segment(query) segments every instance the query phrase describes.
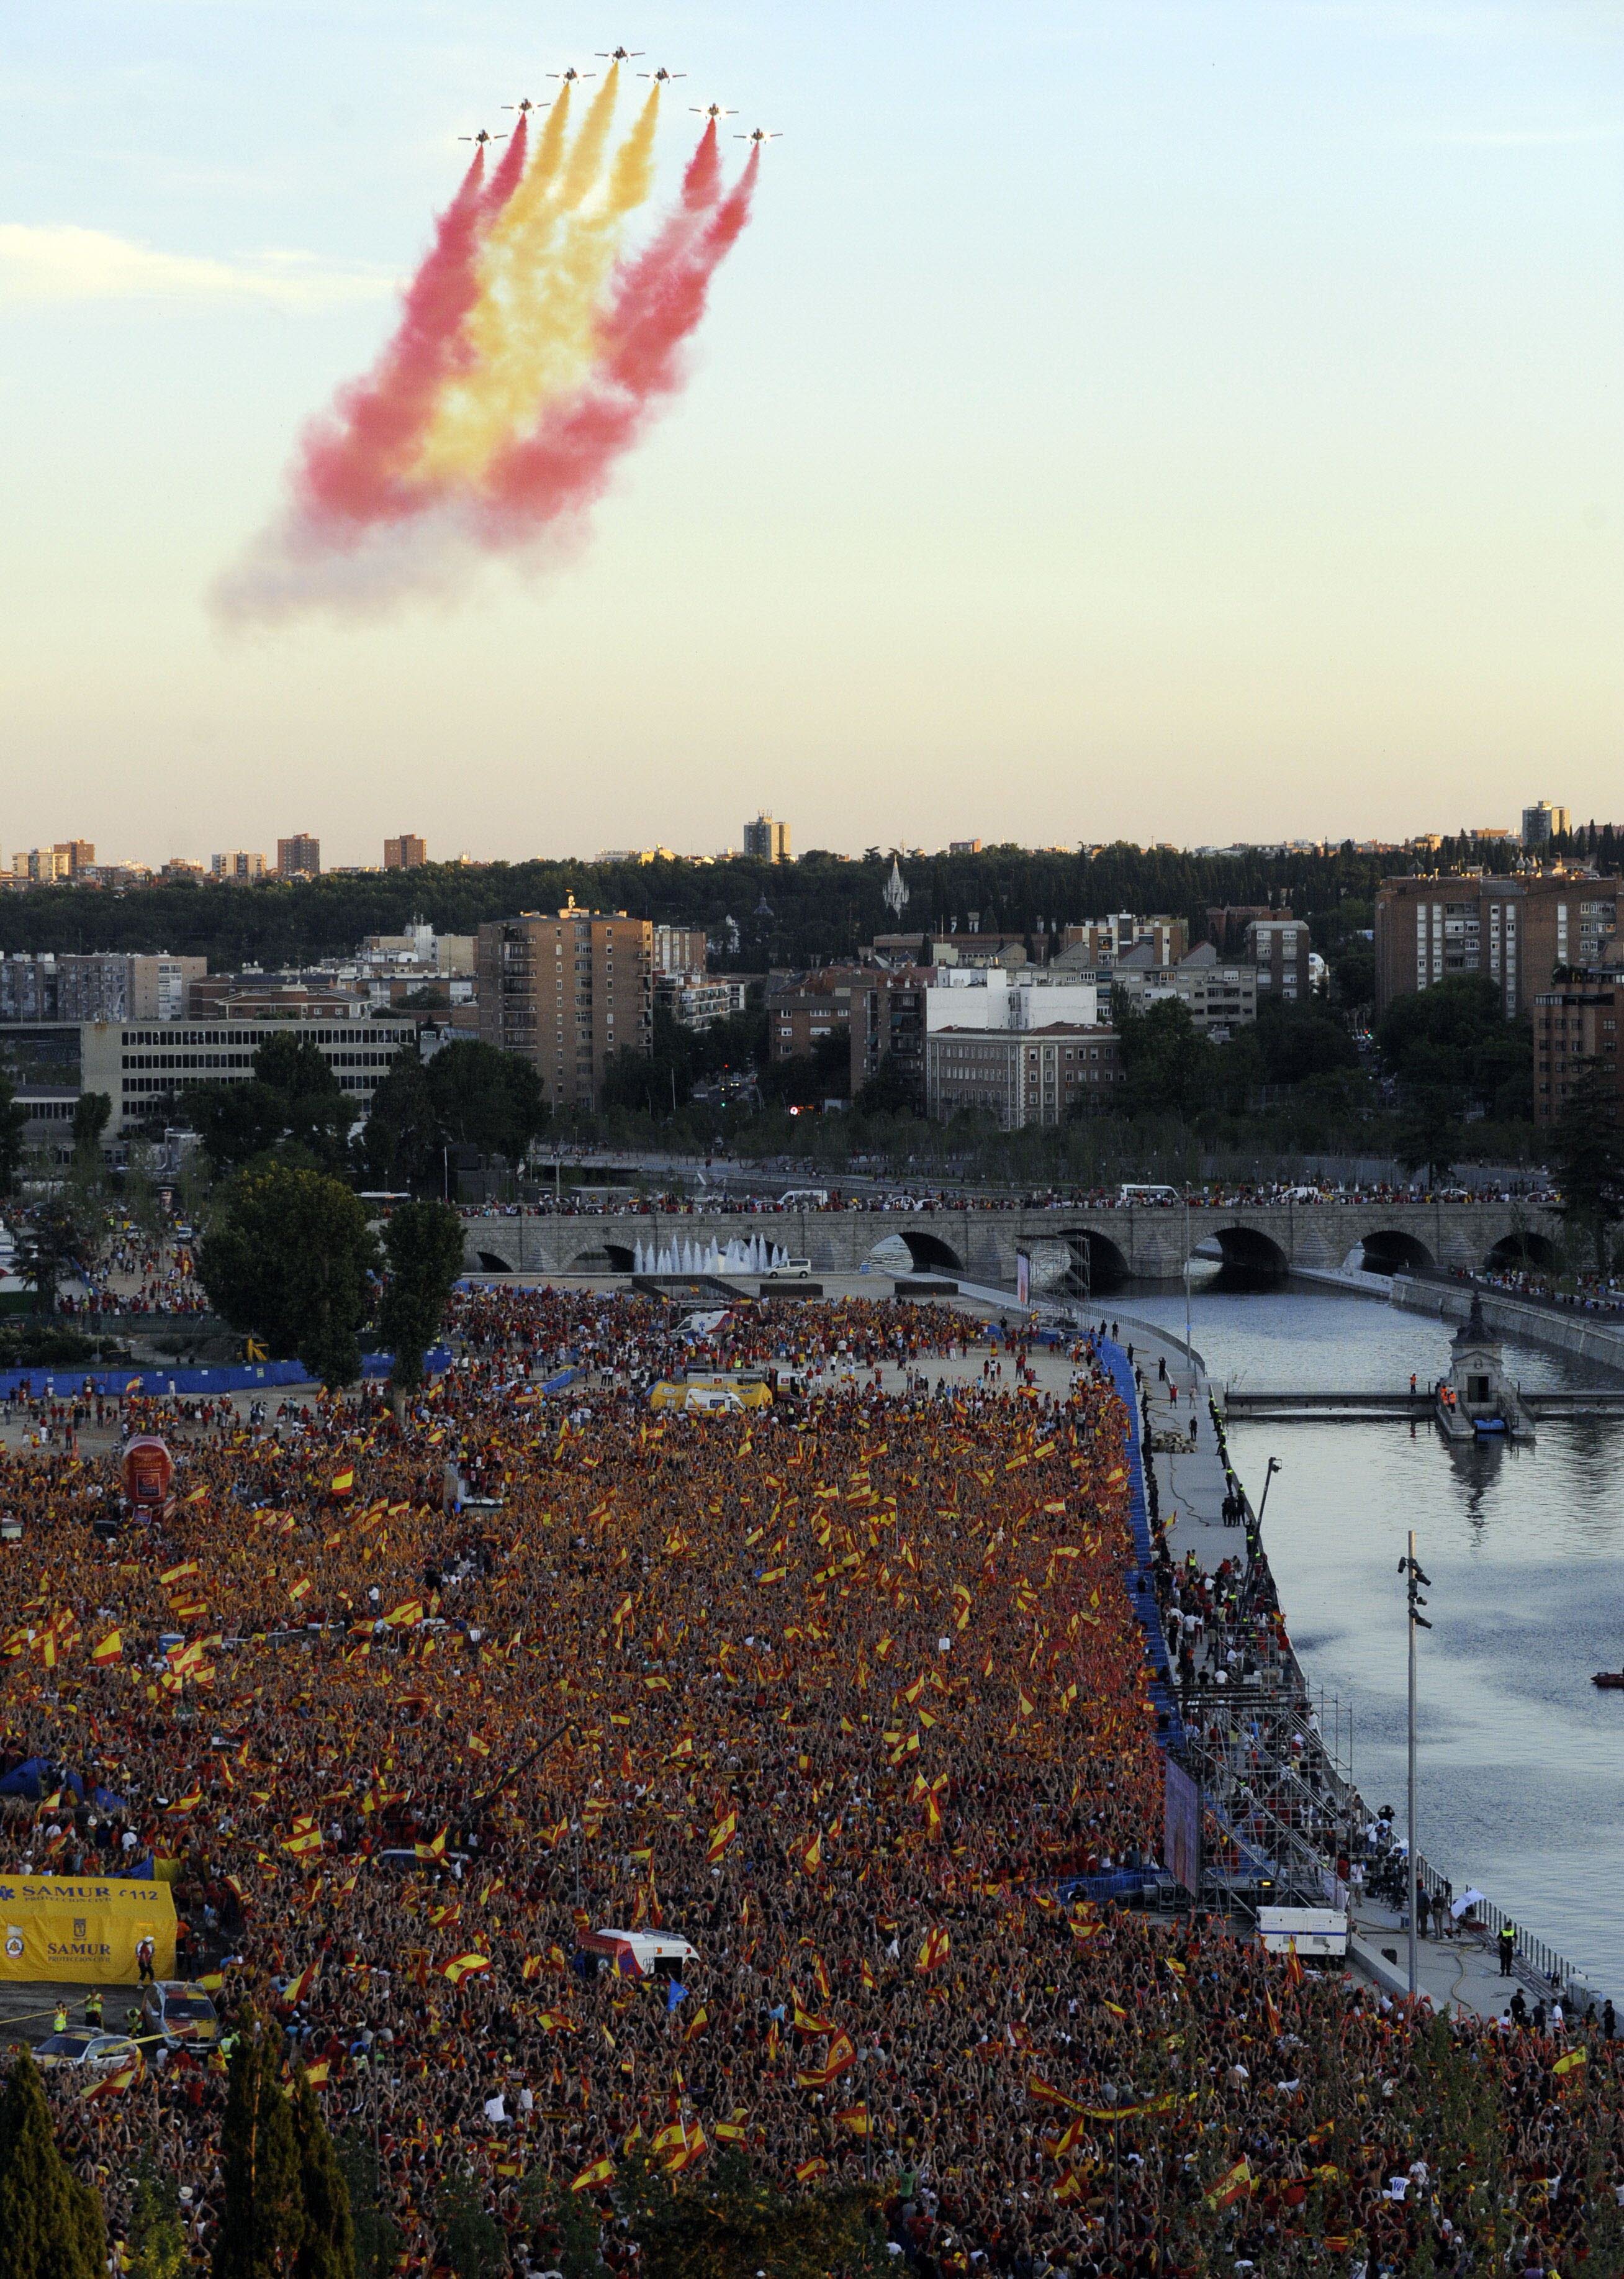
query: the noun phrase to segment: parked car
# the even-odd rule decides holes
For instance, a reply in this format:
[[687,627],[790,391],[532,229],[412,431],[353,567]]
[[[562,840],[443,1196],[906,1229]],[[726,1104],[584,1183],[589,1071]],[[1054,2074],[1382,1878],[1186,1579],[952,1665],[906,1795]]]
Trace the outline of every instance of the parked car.
[[139,2044],[126,2036],[107,2033],[93,2028],[80,2027],[52,2034],[34,2048],[35,2064],[47,2070],[57,2067],[82,2067],[93,2071],[111,2070],[140,2056]]
[[219,2018],[211,1997],[201,1986],[188,1981],[167,1980],[152,1982],[142,1990],[141,2003],[142,2032],[157,2037],[172,2046],[191,2042],[211,2043],[220,2037]]

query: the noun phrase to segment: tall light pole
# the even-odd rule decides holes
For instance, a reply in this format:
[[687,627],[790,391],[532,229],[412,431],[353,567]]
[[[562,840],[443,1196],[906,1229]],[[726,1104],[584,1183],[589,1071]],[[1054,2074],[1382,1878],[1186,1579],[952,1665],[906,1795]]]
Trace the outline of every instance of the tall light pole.
[[1433,1627],[1419,1610],[1428,1602],[1421,1597],[1421,1586],[1430,1587],[1430,1582],[1420,1568],[1415,1556],[1415,1532],[1408,1531],[1406,1556],[1399,1562],[1399,1572],[1406,1577],[1408,1634],[1407,1836],[1408,1992],[1413,2000],[1418,1991],[1416,1776],[1417,1630]]

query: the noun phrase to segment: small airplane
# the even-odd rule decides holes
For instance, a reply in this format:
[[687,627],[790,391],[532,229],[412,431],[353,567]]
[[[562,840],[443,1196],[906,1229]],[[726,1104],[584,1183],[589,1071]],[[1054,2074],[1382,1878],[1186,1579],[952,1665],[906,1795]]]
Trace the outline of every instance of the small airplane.
[[617,46],[616,50],[609,51],[596,51],[600,59],[607,59],[617,64],[641,55],[645,51],[638,50],[626,50],[623,46]]
[[473,134],[459,136],[457,139],[482,145],[507,138],[505,134],[493,134],[482,128]]
[[502,109],[516,111],[521,114],[527,114],[532,111],[548,107],[547,104],[537,104],[529,98],[522,98],[515,104],[503,104]]
[[708,106],[691,106],[691,110],[697,115],[702,115],[714,121],[729,115],[737,115],[734,107],[724,107],[714,103]]
[[754,144],[760,145],[771,139],[781,139],[781,131],[773,131],[762,130],[758,127],[748,134],[737,134],[734,139],[747,140]]
[[592,73],[582,73],[571,65],[558,73],[551,73],[548,75],[568,84],[596,75]]
[[687,75],[685,72],[674,73],[662,66],[648,73],[640,73],[637,76],[662,83],[667,83]]

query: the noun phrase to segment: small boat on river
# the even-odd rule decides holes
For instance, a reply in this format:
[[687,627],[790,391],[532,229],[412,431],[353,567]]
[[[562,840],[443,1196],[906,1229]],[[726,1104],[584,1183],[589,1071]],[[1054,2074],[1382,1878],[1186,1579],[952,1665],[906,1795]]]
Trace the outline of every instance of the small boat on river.
[[1615,1671],[1599,1671],[1594,1674],[1592,1683],[1598,1688],[1614,1690],[1624,1690],[1624,1670]]

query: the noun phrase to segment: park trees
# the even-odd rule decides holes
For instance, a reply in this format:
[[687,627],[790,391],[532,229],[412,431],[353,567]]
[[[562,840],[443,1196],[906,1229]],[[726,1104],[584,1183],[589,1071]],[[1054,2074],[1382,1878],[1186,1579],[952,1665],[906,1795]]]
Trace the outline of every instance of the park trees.
[[384,1232],[384,1245],[389,1274],[377,1316],[379,1338],[393,1355],[393,1384],[403,1393],[421,1385],[425,1356],[438,1331],[455,1283],[463,1268],[463,1229],[458,1213],[442,1202],[418,1199],[395,1209]]
[[1562,1196],[1561,1211],[1575,1244],[1590,1248],[1597,1274],[1605,1275],[1609,1265],[1612,1230],[1624,1216],[1624,1137],[1616,1122],[1618,1098],[1611,1072],[1592,1061],[1585,1065],[1562,1104],[1549,1159]]
[[40,2076],[26,2049],[15,2059],[0,2098],[0,2279],[103,2279],[104,2247],[103,2214],[98,2195],[75,2180],[57,2147]]
[[371,1311],[379,1252],[362,1203],[341,1181],[313,1170],[272,1162],[241,1171],[216,1209],[199,1253],[198,1271],[214,1308],[238,1331],[263,1339],[272,1359],[299,1358],[326,1385],[335,1387],[355,1381],[360,1366],[359,1331]]
[[426,1062],[403,1053],[376,1092],[361,1145],[370,1178],[421,1193],[440,1191],[446,1178],[445,1150],[466,1147],[517,1166],[548,1122],[549,1111],[540,1074],[529,1058],[471,1039],[443,1047]]

